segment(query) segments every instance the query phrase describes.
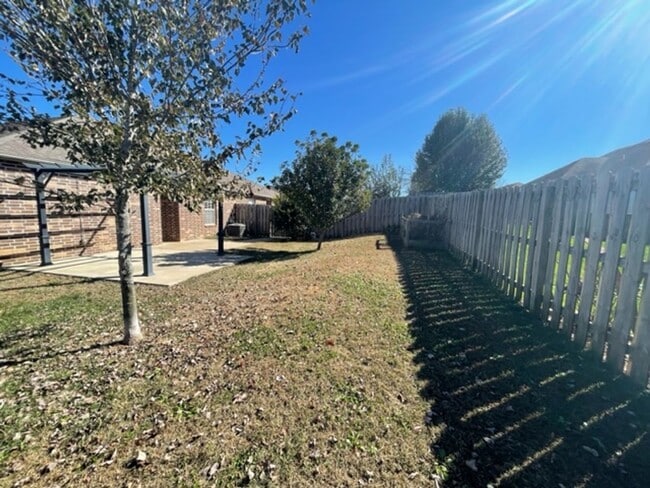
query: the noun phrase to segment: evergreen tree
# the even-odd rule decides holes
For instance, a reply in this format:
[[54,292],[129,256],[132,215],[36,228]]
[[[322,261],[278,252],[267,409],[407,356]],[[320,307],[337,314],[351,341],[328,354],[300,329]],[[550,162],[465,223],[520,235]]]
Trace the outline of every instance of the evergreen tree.
[[474,116],[461,107],[447,112],[440,117],[433,130],[425,139],[423,146],[416,154],[416,168],[411,180],[411,193],[434,192],[459,192],[492,188],[503,173],[507,162],[507,156],[500,139],[486,115]]

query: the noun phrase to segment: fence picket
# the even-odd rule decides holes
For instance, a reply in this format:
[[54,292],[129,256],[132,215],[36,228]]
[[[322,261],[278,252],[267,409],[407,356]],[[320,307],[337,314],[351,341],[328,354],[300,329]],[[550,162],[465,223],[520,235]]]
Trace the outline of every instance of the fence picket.
[[571,178],[567,187],[567,191],[564,208],[562,227],[560,234],[559,251],[559,258],[555,275],[555,286],[553,302],[553,308],[551,316],[551,322],[553,326],[559,328],[561,324],[561,313],[564,297],[566,277],[566,272],[570,250],[575,211],[576,194],[578,182],[577,178]]
[[523,213],[523,205],[525,194],[523,187],[517,189],[517,193],[515,214],[511,229],[510,236],[511,243],[510,248],[510,255],[508,271],[508,284],[506,294],[512,297],[514,296],[516,287],[516,269],[519,246],[519,238],[520,224]]
[[551,321],[551,306],[555,299],[555,292],[554,288],[555,280],[556,264],[559,259],[559,241],[563,222],[564,208],[568,192],[568,180],[561,180],[556,187],[555,198],[553,206],[552,221],[547,264],[546,269],[546,282],[544,288],[542,302],[542,317],[545,323]]
[[549,239],[554,198],[555,198],[556,182],[552,182],[543,186],[539,209],[539,219],[535,231],[535,250],[533,256],[533,266],[531,280],[531,291],[530,298],[527,305],[530,310],[538,314],[541,305],[544,286],[545,274],[549,252],[550,244]]
[[635,196],[635,200],[626,241],[627,245],[623,277],[622,278],[614,322],[610,336],[609,342],[608,361],[618,369],[623,371],[630,332],[635,321],[636,301],[640,284],[642,279],[642,273],[643,261],[650,223],[650,172],[645,172],[642,176]]
[[623,232],[633,175],[632,171],[626,170],[619,174],[614,189],[612,214],[610,215],[603,267],[600,277],[596,312],[592,327],[592,345],[591,349],[595,351],[599,357],[604,354],[609,324],[613,298],[615,290],[623,236]]
[[523,305],[528,308],[532,291],[531,280],[532,282],[533,265],[537,240],[537,228],[539,221],[539,210],[541,203],[542,190],[538,185],[534,185],[531,198],[530,217],[530,226],[526,233],[528,243],[526,255],[524,274]]
[[645,387],[648,385],[648,373],[650,365],[650,288],[647,277],[643,291],[638,316],[634,326],[634,333],[630,348],[630,376],[639,384]]
[[592,199],[590,213],[590,222],[588,236],[588,245],[583,284],[580,297],[580,303],[576,325],[575,336],[574,340],[581,348],[585,347],[586,341],[592,318],[592,310],[596,297],[596,279],[601,257],[601,246],[606,237],[607,207],[613,177],[608,173],[604,173],[598,176],[596,183],[595,193]]
[[505,279],[505,265],[507,257],[508,231],[508,225],[512,206],[511,204],[513,192],[512,188],[505,188],[502,212],[499,230],[499,247],[498,262],[497,264],[498,268],[497,287],[503,290]]
[[513,297],[517,302],[521,302],[524,290],[524,268],[527,255],[529,236],[530,210],[534,188],[526,187],[524,194],[522,217],[518,224],[519,232],[519,241],[517,261],[517,270],[515,290]]
[[563,331],[570,339],[573,332],[573,326],[575,318],[575,309],[578,291],[578,287],[581,278],[582,260],[584,253],[584,248],[588,211],[592,189],[592,178],[587,178],[578,182],[575,204],[575,221],[572,233],[573,239],[573,243],[570,254],[570,266],[568,270],[568,281],[566,287],[566,302],[562,312]]

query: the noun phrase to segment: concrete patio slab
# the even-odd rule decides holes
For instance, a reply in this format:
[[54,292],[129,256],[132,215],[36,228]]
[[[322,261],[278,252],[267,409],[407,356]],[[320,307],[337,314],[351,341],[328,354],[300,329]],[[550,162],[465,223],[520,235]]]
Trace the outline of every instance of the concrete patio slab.
[[[199,240],[174,243],[164,243],[153,247],[153,259],[154,275],[147,277],[142,275],[143,271],[142,252],[140,248],[134,248],[133,252],[134,278],[136,283],[163,286],[173,286],[186,280],[224,267],[233,265],[250,258],[250,256],[235,254],[232,250],[249,246],[250,242],[243,241],[237,242],[228,242],[226,247],[229,252],[223,256],[217,256],[215,240]],[[8,266],[7,269],[32,272],[40,272],[59,275],[115,281],[119,280],[117,252],[113,251],[89,256],[62,259],[49,266],[42,266],[38,263]]]

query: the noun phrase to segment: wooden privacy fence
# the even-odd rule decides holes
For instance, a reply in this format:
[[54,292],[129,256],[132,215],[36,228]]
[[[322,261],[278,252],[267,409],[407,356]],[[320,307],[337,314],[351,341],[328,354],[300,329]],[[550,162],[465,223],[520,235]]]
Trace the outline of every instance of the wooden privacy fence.
[[649,263],[650,167],[639,172],[623,171],[616,175],[604,174],[596,178],[577,178],[489,191],[445,195],[440,197],[449,209],[448,246],[503,291],[562,333],[581,348],[594,351],[599,357],[647,387],[650,361],[650,292],[647,285]]
[[638,172],[623,170],[615,175],[603,174],[597,177],[576,178],[493,190],[420,197],[393,198],[375,201],[368,211],[345,219],[334,226],[328,236],[340,237],[385,231],[399,223],[400,217],[415,212],[446,221],[444,236],[446,246],[479,272],[486,276],[500,289],[584,349],[594,351],[597,356],[647,387],[650,362],[650,288],[647,284],[650,267],[650,166]]
[[444,209],[439,206],[439,196],[416,196],[412,197],[397,197],[374,200],[369,208],[364,212],[350,216],[336,223],[327,233],[328,238],[341,238],[366,234],[387,232],[392,229],[397,230],[400,225],[401,217],[415,213],[430,216],[436,216],[444,213]]
[[268,205],[235,204],[228,220],[233,223],[241,223],[246,225],[246,235],[253,238],[269,237],[271,233],[271,227],[272,207]]

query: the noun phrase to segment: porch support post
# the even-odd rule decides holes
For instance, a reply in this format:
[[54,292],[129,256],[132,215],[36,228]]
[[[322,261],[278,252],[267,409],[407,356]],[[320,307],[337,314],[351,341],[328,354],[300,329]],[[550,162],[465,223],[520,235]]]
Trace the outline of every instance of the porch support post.
[[224,255],[224,224],[223,219],[224,215],[223,210],[223,202],[220,198],[218,201],[218,255],[220,256]]
[[140,203],[142,243],[143,275],[144,276],[154,276],[152,257],[152,247],[149,221],[148,202],[148,196],[144,193],[140,193]]
[[47,220],[47,211],[45,197],[45,188],[49,180],[48,174],[39,171],[35,173],[36,200],[37,204],[37,211],[39,230],[39,246],[41,265],[42,266],[52,265],[50,242]]

